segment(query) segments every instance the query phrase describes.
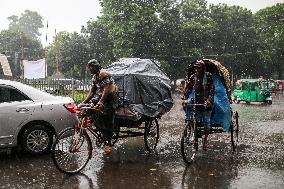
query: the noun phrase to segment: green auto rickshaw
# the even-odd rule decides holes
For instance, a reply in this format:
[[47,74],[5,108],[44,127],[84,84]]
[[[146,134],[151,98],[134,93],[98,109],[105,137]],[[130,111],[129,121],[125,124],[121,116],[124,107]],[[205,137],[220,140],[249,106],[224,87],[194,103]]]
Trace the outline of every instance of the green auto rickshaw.
[[263,79],[242,79],[237,81],[235,86],[234,89],[233,95],[233,99],[235,103],[239,103],[242,101],[246,102],[248,104],[251,102],[262,102],[268,104],[272,104],[271,92],[268,81]]

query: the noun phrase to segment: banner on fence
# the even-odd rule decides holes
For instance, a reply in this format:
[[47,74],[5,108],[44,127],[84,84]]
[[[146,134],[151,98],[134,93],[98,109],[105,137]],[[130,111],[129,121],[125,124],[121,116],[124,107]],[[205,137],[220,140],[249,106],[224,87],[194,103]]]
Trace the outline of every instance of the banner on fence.
[[23,60],[24,70],[24,78],[28,79],[32,79],[45,78],[45,70],[46,72],[45,65],[45,58],[35,61],[33,61]]
[[1,55],[0,53],[0,62],[3,72],[5,76],[12,76],[12,74],[9,63],[8,62],[7,57],[5,55]]

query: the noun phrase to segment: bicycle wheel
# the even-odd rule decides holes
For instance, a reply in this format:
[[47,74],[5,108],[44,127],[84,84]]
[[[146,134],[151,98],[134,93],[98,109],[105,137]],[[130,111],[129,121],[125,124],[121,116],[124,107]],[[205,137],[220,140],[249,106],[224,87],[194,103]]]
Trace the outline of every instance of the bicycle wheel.
[[145,122],[144,139],[145,146],[148,152],[153,152],[156,148],[159,138],[159,126],[158,121],[157,119],[153,119],[155,120],[147,121]]
[[231,146],[234,153],[236,149],[238,144],[238,135],[239,129],[238,118],[238,114],[235,110],[232,115],[232,122],[230,127],[231,135]]
[[71,127],[60,132],[55,141],[52,148],[52,155],[53,161],[56,167],[62,172],[69,175],[77,173],[81,171],[86,165],[90,159],[92,155],[92,144],[89,136],[86,132],[85,130],[84,130]]
[[182,157],[185,163],[188,164],[192,163],[196,155],[198,148],[198,141],[197,130],[194,130],[193,124],[189,122],[187,122],[182,133],[181,142],[181,151]]
[[114,127],[113,135],[111,140],[111,144],[113,145],[117,142],[119,137],[120,127],[116,125]]

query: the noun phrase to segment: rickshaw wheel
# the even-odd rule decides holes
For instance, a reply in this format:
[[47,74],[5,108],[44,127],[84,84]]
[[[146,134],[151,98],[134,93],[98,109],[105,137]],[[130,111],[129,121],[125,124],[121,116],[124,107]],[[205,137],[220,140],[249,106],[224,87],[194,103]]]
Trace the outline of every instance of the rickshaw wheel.
[[237,111],[234,111],[232,117],[232,122],[230,127],[231,135],[231,144],[233,152],[235,152],[236,149],[238,144],[238,136],[239,128],[238,119],[238,115]]
[[182,133],[181,142],[181,151],[182,157],[185,163],[188,164],[192,163],[196,155],[196,153],[198,150],[198,141],[197,130],[194,130],[193,123],[189,122],[187,122]]
[[69,127],[59,133],[53,145],[52,150],[52,158],[54,163],[58,170],[66,174],[70,175],[75,174],[81,171],[88,163],[92,156],[92,152],[93,148],[91,140],[88,134],[85,130],[79,130],[73,127]]
[[119,137],[120,127],[116,125],[114,127],[113,135],[111,140],[111,144],[113,145],[117,142]]
[[155,117],[155,119],[148,121],[145,122],[144,137],[145,148],[146,148],[148,152],[153,152],[156,148],[159,138],[159,126],[158,121]]
[[234,103],[239,104],[240,102],[240,100],[234,100]]

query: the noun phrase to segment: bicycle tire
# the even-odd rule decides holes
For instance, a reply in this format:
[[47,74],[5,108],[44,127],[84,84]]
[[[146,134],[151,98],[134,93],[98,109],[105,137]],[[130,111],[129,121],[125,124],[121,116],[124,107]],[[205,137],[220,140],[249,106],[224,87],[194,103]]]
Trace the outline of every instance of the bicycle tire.
[[192,123],[186,123],[186,125],[182,133],[181,140],[181,152],[183,160],[186,164],[191,164],[195,158],[197,150],[198,150],[198,140],[197,131],[193,129],[193,127]]
[[144,140],[145,147],[148,152],[150,153],[152,152],[156,149],[159,138],[159,124],[157,119],[156,118],[150,121],[145,122]]
[[235,152],[238,144],[238,137],[239,127],[238,118],[238,114],[237,112],[233,112],[232,121],[230,128],[231,134],[231,143],[232,151]]
[[52,147],[52,158],[54,163],[58,170],[66,174],[70,175],[78,173],[85,167],[92,156],[92,143],[90,138],[86,131],[82,129],[78,129],[73,127],[69,127],[60,132],[57,137]]

